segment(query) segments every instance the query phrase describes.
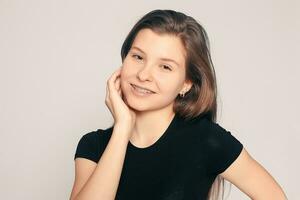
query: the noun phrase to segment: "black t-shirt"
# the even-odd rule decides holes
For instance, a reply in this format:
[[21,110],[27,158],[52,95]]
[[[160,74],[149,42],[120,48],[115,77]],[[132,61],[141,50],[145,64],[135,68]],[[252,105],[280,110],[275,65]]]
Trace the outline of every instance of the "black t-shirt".
[[[205,117],[197,117],[192,120],[185,121],[176,113],[173,119],[164,133],[155,143],[145,148],[140,148],[135,146],[129,141],[127,147],[124,163],[115,200],[145,200],[149,199],[154,200],[202,200],[206,199],[210,188],[217,175],[227,169],[236,159],[239,155],[244,145],[228,131],[223,128],[218,124]],[[98,162],[108,143],[114,127],[111,127],[104,130],[100,129],[85,134],[79,141],[74,158],[79,157],[86,158],[97,163]]]

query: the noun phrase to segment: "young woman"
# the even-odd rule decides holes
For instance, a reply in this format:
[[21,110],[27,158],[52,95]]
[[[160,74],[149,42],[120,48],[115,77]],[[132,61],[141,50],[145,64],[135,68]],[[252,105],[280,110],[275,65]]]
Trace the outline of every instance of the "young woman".
[[225,179],[232,183],[252,199],[261,200],[282,200],[286,199],[284,192],[271,175],[257,162],[248,153],[241,142],[216,122],[217,102],[217,90],[214,70],[210,55],[208,37],[202,26],[193,18],[182,13],[171,10],[153,10],[141,18],[132,29],[124,42],[121,50],[122,66],[114,72],[107,82],[106,97],[105,102],[113,116],[115,122],[110,128],[93,131],[83,135],[78,144],[75,155],[75,179],[70,199],[87,200],[111,200],[115,199],[124,200],[184,200],[191,200],[218,199],[221,185]]

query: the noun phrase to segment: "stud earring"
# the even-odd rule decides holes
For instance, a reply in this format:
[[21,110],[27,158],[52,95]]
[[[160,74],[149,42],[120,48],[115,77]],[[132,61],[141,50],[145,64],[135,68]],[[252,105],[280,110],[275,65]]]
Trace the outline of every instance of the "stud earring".
[[185,95],[184,91],[183,93],[180,93],[180,96],[183,98]]

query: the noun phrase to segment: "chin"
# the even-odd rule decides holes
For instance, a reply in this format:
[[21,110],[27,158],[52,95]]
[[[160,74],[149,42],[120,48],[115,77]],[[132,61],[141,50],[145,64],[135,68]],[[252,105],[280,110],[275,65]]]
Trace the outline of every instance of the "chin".
[[[136,111],[144,111],[149,109],[149,103],[145,101],[141,100],[137,98],[132,94],[128,94],[130,95],[126,96],[124,102],[125,102],[127,106]],[[150,108],[152,104],[153,106],[153,103],[151,103],[150,106]]]

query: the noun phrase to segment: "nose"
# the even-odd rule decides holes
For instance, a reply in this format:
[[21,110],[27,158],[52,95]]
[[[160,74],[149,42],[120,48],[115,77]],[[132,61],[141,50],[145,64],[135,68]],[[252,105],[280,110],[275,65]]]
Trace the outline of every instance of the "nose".
[[152,81],[152,75],[151,66],[149,65],[146,66],[146,65],[141,69],[139,70],[137,74],[137,78],[142,81],[146,81],[147,80]]

